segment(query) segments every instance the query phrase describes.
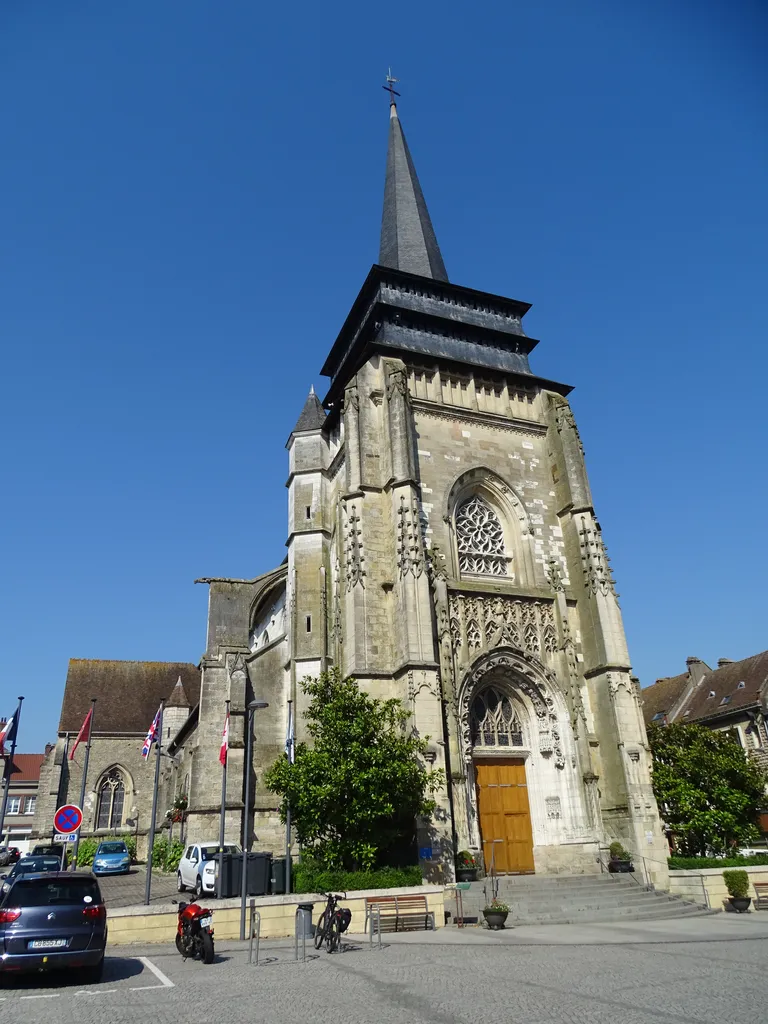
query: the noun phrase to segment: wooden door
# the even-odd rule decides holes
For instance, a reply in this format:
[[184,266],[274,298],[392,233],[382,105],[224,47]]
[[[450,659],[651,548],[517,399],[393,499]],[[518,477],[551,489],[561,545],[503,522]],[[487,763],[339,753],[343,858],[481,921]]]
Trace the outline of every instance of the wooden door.
[[480,826],[486,870],[491,867],[491,852],[495,849],[494,858],[495,869],[500,873],[521,873],[534,871],[532,831],[524,759],[504,759],[475,763],[475,768]]

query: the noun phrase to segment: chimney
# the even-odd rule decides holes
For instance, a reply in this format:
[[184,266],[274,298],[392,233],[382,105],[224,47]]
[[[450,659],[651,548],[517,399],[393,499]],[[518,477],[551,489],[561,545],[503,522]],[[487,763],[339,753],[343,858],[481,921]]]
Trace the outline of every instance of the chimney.
[[691,656],[686,659],[689,676],[694,685],[698,685],[701,681],[711,670],[707,664],[697,657]]
[[717,664],[719,669],[727,665],[734,663],[733,659],[723,658],[719,658]]

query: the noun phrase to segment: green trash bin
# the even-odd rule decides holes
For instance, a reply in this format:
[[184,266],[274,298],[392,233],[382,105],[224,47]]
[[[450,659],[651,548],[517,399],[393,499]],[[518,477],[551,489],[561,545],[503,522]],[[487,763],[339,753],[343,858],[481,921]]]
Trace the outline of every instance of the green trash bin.
[[271,863],[272,867],[270,882],[270,894],[285,894],[286,890],[286,875],[285,871],[286,861],[286,857],[273,858]]

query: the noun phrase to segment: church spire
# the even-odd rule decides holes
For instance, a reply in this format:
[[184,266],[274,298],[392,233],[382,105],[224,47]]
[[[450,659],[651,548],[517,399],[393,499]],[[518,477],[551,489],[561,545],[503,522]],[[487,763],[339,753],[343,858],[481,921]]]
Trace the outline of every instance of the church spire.
[[390,122],[379,260],[380,265],[443,281],[449,280],[446,271],[424,198],[398,115],[392,84],[395,80],[389,74],[387,87],[390,94]]

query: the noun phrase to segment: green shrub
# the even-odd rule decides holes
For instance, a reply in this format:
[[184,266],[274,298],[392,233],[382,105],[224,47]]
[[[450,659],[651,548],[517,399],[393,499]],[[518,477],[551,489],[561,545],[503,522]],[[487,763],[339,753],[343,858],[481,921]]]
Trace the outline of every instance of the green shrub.
[[92,866],[94,858],[99,842],[96,838],[85,838],[80,841],[78,850],[77,863],[77,867],[88,867]]
[[370,889],[383,889],[419,885],[423,884],[421,870],[418,866],[399,868],[380,868],[367,871],[350,871],[326,869],[310,860],[294,865],[292,873],[292,888],[295,893],[312,893],[334,891],[343,891],[347,892]]
[[132,863],[135,863],[137,858],[137,847],[135,834],[127,834],[125,835],[117,836],[116,838],[122,839],[125,843],[129,853]]
[[185,848],[184,844],[179,840],[173,840],[168,849],[165,861],[163,866],[165,871],[170,872],[174,872],[178,869],[179,863]]
[[747,872],[743,870],[727,870],[723,872],[723,878],[730,896],[740,898],[748,896],[749,892],[749,876]]
[[462,850],[457,853],[456,858],[456,866],[458,870],[474,870],[477,866],[475,858],[471,852],[467,850]]
[[165,863],[168,856],[169,846],[167,838],[161,836],[155,838],[152,853],[152,868],[164,869]]
[[631,854],[627,851],[626,851],[621,842],[615,841],[609,846],[609,851],[611,859],[624,861],[627,860],[631,860]]
[[768,866],[768,854],[761,854],[747,857],[741,856],[726,858],[700,857],[689,857],[673,856],[667,859],[670,870],[694,870],[706,868],[721,868],[755,866]]

